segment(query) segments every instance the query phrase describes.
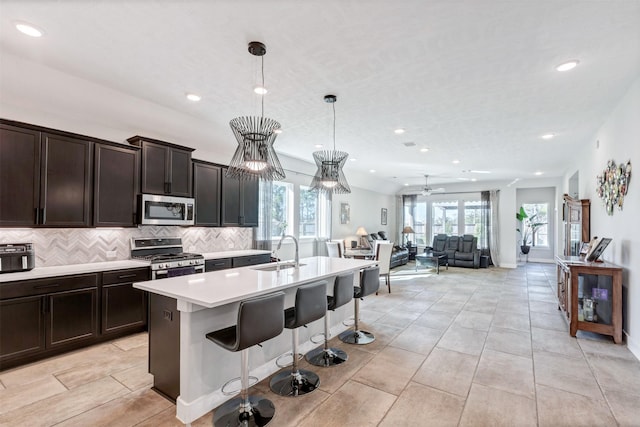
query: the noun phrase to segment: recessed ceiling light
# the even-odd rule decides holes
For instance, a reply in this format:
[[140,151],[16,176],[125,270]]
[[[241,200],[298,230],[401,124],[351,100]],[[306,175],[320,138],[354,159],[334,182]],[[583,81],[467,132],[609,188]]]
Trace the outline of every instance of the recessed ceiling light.
[[480,170],[469,170],[469,172],[479,174],[490,174],[491,172],[492,171]]
[[350,158],[350,161],[354,162],[357,161],[357,158]]
[[405,133],[405,129],[401,128],[399,128],[394,130],[394,133],[399,135]]
[[268,91],[265,87],[261,86],[256,86],[254,89],[255,94],[264,95],[268,93]]
[[472,182],[476,182],[478,180],[476,178],[472,178],[471,180]]
[[314,148],[318,149],[323,148],[323,145],[321,144],[316,144],[315,143]]
[[421,148],[420,151],[424,153],[424,152],[428,152],[429,150],[429,148],[424,147],[426,148]]
[[460,160],[453,160],[452,163],[455,164],[459,164],[460,162]]
[[187,93],[186,96],[188,100],[195,102],[197,102],[201,100],[201,96],[198,95],[193,93]]
[[556,66],[556,70],[559,71],[563,72],[564,71],[568,71],[574,68],[579,64],[579,60],[571,60]]
[[16,29],[17,29],[24,34],[33,37],[41,37],[44,33],[42,30],[31,24],[30,24],[23,22],[16,22],[15,25]]
[[273,132],[276,134],[280,134],[284,131],[280,128],[277,128],[276,130],[275,128]]
[[404,186],[409,186],[409,184],[408,183],[404,183]]
[[549,140],[553,138],[554,138],[555,135],[551,133],[547,133],[549,134],[545,134],[540,137],[545,140]]
[[374,169],[370,169],[369,171],[370,173],[374,173],[377,171]]
[[539,176],[543,174],[545,172],[540,171],[536,171],[534,174],[537,176]]

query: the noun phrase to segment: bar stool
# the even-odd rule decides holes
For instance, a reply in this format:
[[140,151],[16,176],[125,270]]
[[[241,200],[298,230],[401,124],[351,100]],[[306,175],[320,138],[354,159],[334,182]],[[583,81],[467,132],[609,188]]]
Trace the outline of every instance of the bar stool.
[[326,300],[326,281],[301,286],[296,290],[295,306],[284,310],[284,327],[292,330],[292,355],[293,361],[291,371],[284,371],[274,375],[270,382],[270,387],[273,392],[282,396],[300,396],[314,391],[320,385],[320,379],[314,372],[298,368],[298,328],[321,318],[325,316],[327,307]]
[[375,337],[369,332],[359,330],[359,300],[378,291],[380,282],[379,275],[379,266],[364,269],[361,274],[360,287],[354,285],[354,292],[353,296],[354,300],[354,330],[347,330],[340,334],[339,337],[344,343],[363,345],[368,344],[374,341]]
[[250,299],[240,302],[237,324],[227,328],[207,333],[205,337],[225,349],[234,352],[241,351],[241,384],[240,397],[229,400],[216,410],[214,416],[214,426],[242,425],[251,426],[265,426],[270,422],[275,414],[275,407],[271,401],[261,396],[248,396],[249,380],[249,348],[279,335],[283,331],[284,325],[284,292],[276,292],[267,295]]
[[352,300],[353,296],[353,286],[354,272],[335,277],[332,296],[327,296],[327,312],[325,316],[324,347],[317,348],[307,353],[305,357],[308,362],[316,366],[331,367],[343,363],[348,359],[347,353],[340,349],[336,348],[329,348],[328,342],[330,330],[330,312],[346,304]]

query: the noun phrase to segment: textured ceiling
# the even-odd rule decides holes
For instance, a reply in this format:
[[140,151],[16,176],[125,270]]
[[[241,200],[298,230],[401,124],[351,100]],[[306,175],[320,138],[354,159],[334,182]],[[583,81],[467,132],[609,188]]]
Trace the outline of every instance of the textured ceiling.
[[[236,144],[228,124],[235,116],[259,114],[260,99],[251,92],[259,77],[259,60],[247,53],[247,42],[258,39],[267,45],[265,115],[281,122],[284,131],[275,142],[276,152],[311,162],[315,144],[332,145],[332,108],[322,100],[326,93],[336,94],[336,146],[358,159],[344,170],[369,173],[397,184],[421,185],[427,172],[433,185],[474,177],[480,180],[507,180],[533,178],[534,171],[544,171],[543,178],[563,175],[568,159],[585,146],[640,73],[640,1],[431,1],[419,0],[383,1],[271,1],[249,0],[185,1],[0,1],[0,57],[4,92],[0,97],[4,108],[13,104],[45,103],[79,120],[93,120],[138,130],[146,135],[194,147],[202,153],[232,153]],[[55,88],[69,98],[27,88],[8,63],[16,60],[39,64],[96,84]],[[157,105],[151,118],[96,90],[102,87]],[[15,31],[14,20],[28,21],[45,29],[45,37],[33,40]],[[581,64],[571,72],[559,73],[553,67],[575,57]],[[186,102],[185,92],[196,92],[204,98],[198,103]],[[70,106],[80,89],[87,104]],[[546,142],[539,136],[551,132],[558,136]],[[462,170],[489,170],[489,175],[473,174]],[[398,126],[407,130],[402,136],[393,133]]]

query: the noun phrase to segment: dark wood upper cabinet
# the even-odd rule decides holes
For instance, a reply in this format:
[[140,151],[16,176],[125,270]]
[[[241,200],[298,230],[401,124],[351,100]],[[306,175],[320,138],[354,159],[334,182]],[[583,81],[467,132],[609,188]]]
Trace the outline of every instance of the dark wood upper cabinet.
[[0,226],[15,227],[36,225],[39,211],[40,187],[40,161],[41,149],[40,132],[33,130],[7,125],[0,122]]
[[134,136],[127,140],[130,144],[140,147],[142,151],[141,172],[141,193],[156,194],[186,197],[191,197],[192,193],[191,180],[192,176],[191,155],[193,149],[176,145],[166,142],[138,136]]
[[95,173],[93,221],[93,226],[134,226],[136,222],[137,195],[139,186],[139,149],[122,145],[118,146],[98,143],[95,147],[94,169]]
[[195,225],[200,226],[220,226],[220,215],[221,211],[220,207],[221,179],[221,167],[210,163],[194,160],[193,163],[193,191],[195,202]]
[[222,169],[222,226],[239,226],[254,227],[258,225],[259,180],[240,180],[226,177],[224,173],[226,169]]
[[93,142],[86,140],[47,133],[42,133],[41,183],[40,200],[40,224],[47,226],[82,227],[90,226],[91,218],[90,214],[92,191],[91,181],[92,175],[92,156]]
[[75,135],[51,133],[32,126],[16,126],[13,122],[1,121],[0,127],[0,226],[9,226],[88,227],[91,221],[92,169],[93,141]]

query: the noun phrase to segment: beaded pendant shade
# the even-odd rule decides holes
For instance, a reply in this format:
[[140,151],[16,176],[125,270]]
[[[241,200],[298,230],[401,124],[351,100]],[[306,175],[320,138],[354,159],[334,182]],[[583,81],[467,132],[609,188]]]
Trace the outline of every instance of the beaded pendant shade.
[[[273,147],[277,135],[276,131],[281,128],[280,123],[272,119],[264,117],[264,95],[261,104],[261,116],[244,116],[235,118],[230,121],[230,125],[238,144],[229,166],[226,172],[226,176],[238,179],[261,179],[269,181],[282,179],[286,176]],[[264,56],[266,52],[266,46],[259,42],[250,42],[248,51],[253,55],[262,57],[262,87],[264,87]]]
[[332,104],[333,110],[333,150],[326,150],[314,152],[313,156],[318,168],[311,183],[311,188],[317,191],[329,193],[350,193],[351,191],[343,171],[344,166],[348,157],[348,153],[335,150],[335,103],[338,98],[334,95],[326,95],[324,98],[325,102]]

